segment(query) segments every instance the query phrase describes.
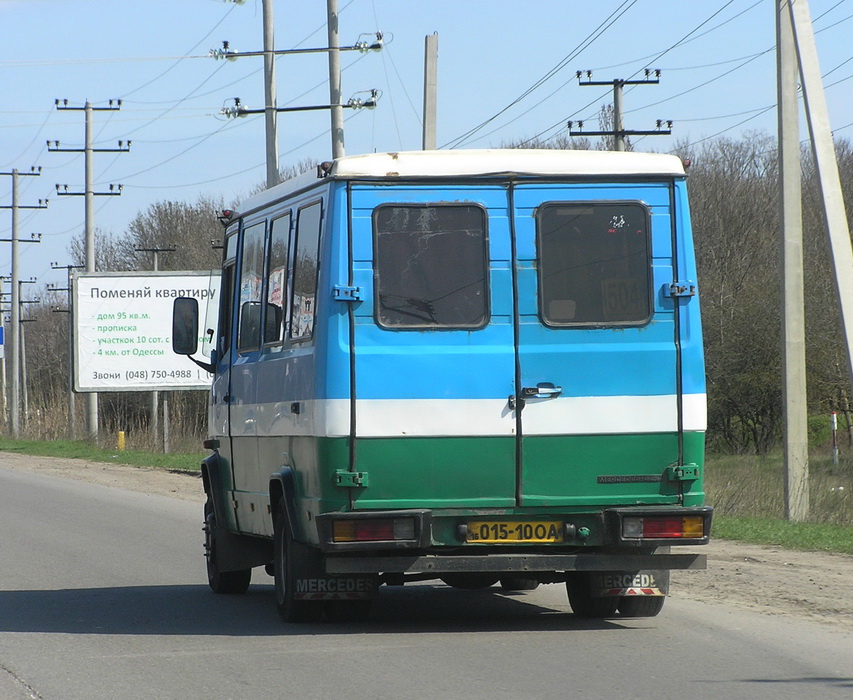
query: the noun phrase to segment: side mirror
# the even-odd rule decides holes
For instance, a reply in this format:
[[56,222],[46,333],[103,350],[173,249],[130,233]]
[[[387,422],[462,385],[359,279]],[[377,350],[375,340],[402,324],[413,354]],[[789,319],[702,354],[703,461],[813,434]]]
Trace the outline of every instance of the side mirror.
[[188,297],[179,297],[174,300],[172,326],[172,348],[175,353],[189,356],[195,354],[198,348],[198,338],[199,312],[197,299]]

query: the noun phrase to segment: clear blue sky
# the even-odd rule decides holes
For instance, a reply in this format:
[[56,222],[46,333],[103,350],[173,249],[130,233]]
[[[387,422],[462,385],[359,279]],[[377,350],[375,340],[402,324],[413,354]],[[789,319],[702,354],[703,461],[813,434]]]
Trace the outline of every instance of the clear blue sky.
[[[578,86],[574,71],[592,69],[594,79],[630,78],[647,67],[663,70],[661,84],[625,90],[625,126],[629,129],[652,129],[657,118],[674,120],[673,136],[635,139],[636,150],[668,151],[677,140],[697,141],[722,135],[736,138],[753,129],[775,134],[775,104],[774,0],[600,0],[596,2],[519,0],[339,0],[341,45],[352,45],[363,35],[382,30],[388,46],[379,54],[342,53],[344,99],[374,87],[382,92],[378,110],[345,112],[347,154],[420,148],[424,36],[439,34],[438,146],[494,147],[510,141],[560,133],[568,119],[585,119],[593,129],[600,106],[610,101],[610,89]],[[69,241],[83,230],[83,198],[55,196],[56,182],[83,191],[83,154],[47,153],[45,141],[59,140],[64,148],[83,146],[83,112],[55,110],[54,99],[67,99],[72,107],[122,98],[121,111],[95,113],[95,147],[113,148],[118,140],[133,140],[131,153],[95,155],[96,190],[103,191],[112,183],[125,186],[121,197],[97,197],[95,227],[118,235],[154,201],[195,201],[200,194],[220,195],[233,204],[265,180],[263,116],[227,121],[217,113],[236,96],[248,107],[263,107],[262,58],[245,57],[229,63],[206,56],[226,38],[238,52],[262,49],[262,0],[248,0],[243,4],[209,0],[0,0],[0,23],[4,39],[0,76],[4,97],[0,118],[0,171],[42,166],[42,176],[21,179],[20,205],[50,198],[48,210],[21,212],[19,234],[43,233],[43,243],[21,245],[21,276],[62,285],[65,273],[51,272],[50,261],[69,264]],[[853,75],[853,1],[810,0],[832,126],[840,136],[853,136],[850,79]],[[329,103],[325,54],[279,57],[277,87],[279,107]],[[280,165],[330,158],[329,113],[280,114]],[[326,0],[277,1],[275,39],[277,49],[325,47]],[[0,205],[11,205],[11,177],[0,177]],[[0,274],[10,274],[10,244],[0,244]],[[9,238],[12,217],[7,209],[0,210],[0,237]]]

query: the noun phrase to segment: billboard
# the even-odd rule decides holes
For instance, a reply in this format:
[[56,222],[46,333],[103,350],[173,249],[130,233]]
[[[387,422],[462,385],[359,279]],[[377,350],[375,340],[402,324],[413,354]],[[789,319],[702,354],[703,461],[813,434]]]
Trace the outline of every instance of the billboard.
[[199,299],[200,331],[198,360],[207,361],[216,331],[220,272],[116,272],[76,273],[73,278],[73,306],[75,343],[74,370],[74,385],[77,392],[210,389],[211,375],[183,356],[176,355],[171,348],[172,307],[175,297],[187,296]]

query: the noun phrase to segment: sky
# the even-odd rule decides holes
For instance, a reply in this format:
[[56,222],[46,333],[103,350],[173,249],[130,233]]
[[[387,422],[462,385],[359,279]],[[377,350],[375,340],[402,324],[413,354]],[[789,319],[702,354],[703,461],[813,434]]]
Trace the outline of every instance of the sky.
[[[775,135],[775,0],[526,0],[338,0],[341,47],[383,35],[385,47],[380,53],[342,52],[342,98],[365,97],[370,89],[380,91],[376,110],[344,110],[346,154],[421,149],[424,45],[426,35],[438,34],[437,144],[439,148],[487,148],[565,133],[567,120],[583,120],[595,130],[600,106],[611,103],[611,87],[579,86],[575,71],[592,71],[592,80],[637,79],[646,68],[661,70],[660,84],[625,88],[625,129],[652,130],[657,119],[673,120],[672,135],[634,138],[635,150],[671,151],[678,142],[700,143],[717,138],[740,138],[755,131]],[[19,178],[19,204],[27,207],[49,198],[48,208],[20,210],[18,238],[41,233],[41,243],[19,245],[21,279],[36,278],[35,291],[48,284],[64,287],[66,271],[51,268],[71,264],[70,243],[84,231],[84,204],[81,196],[56,196],[55,184],[82,193],[85,161],[81,152],[49,152],[46,141],[60,141],[60,148],[83,148],[85,114],[79,109],[56,110],[55,99],[77,109],[92,102],[95,149],[112,149],[131,140],[131,151],[94,154],[95,191],[122,184],[121,196],[95,197],[95,228],[121,236],[133,219],[157,201],[195,202],[203,195],[234,205],[265,181],[264,115],[229,120],[219,112],[238,96],[246,108],[264,107],[263,58],[245,56],[231,62],[209,56],[226,39],[232,50],[247,52],[263,49],[262,0],[0,0],[0,28],[4,37],[0,77],[5,100],[0,115],[0,173],[42,167],[40,176]],[[853,138],[853,42],[853,0],[810,0],[832,129],[839,136]],[[322,52],[278,56],[276,61],[278,107],[302,107],[329,104],[327,58]],[[280,113],[278,125],[279,166],[330,159],[329,114],[326,110]],[[274,11],[276,50],[326,47],[326,0],[276,1]],[[0,243],[0,275],[11,275],[11,243]],[[11,177],[0,175],[0,206],[11,206]],[[0,239],[11,239],[11,213],[0,208]]]

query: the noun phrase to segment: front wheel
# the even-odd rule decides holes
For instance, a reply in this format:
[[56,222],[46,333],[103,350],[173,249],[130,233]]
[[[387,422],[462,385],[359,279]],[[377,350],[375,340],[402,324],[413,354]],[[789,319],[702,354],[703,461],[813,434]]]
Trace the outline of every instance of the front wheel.
[[212,591],[217,594],[243,594],[248,590],[251,580],[252,572],[251,568],[232,571],[221,571],[218,559],[216,538],[217,526],[216,519],[212,502],[209,498],[205,503],[204,507],[205,523],[204,527],[205,537],[205,552],[208,583]]
[[309,553],[306,547],[293,539],[284,506],[280,505],[277,510],[274,526],[274,558],[273,567],[274,571],[276,604],[280,617],[284,622],[293,623],[316,621],[322,614],[323,610],[321,601],[310,601],[297,598],[296,591],[296,581],[304,572],[308,565]]

